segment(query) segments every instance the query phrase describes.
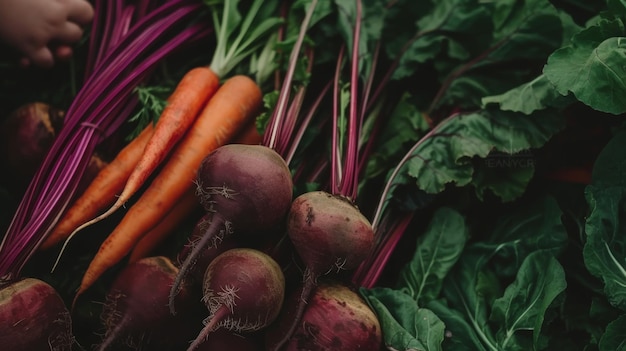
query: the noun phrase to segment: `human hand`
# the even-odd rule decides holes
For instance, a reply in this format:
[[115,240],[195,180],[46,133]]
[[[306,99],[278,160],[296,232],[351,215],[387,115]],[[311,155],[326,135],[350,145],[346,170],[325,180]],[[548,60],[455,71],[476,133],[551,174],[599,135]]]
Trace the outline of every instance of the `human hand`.
[[87,0],[0,0],[0,38],[13,47],[22,55],[20,62],[22,66],[36,65],[43,67],[51,67],[58,60],[64,60],[70,58],[73,53],[71,45],[80,40],[83,34],[82,26],[86,25],[92,20],[94,13],[92,5]]

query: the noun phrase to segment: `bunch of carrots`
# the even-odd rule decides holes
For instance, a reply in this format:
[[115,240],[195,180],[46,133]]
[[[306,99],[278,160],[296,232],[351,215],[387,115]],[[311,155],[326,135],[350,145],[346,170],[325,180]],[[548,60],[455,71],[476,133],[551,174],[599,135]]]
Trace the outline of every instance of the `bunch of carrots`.
[[47,250],[68,239],[87,226],[105,218],[120,208],[136,195],[147,179],[159,168],[153,180],[102,244],[84,275],[77,296],[86,290],[108,269],[118,263],[132,251],[133,260],[145,255],[190,214],[199,205],[194,195],[194,179],[201,160],[215,148],[230,142],[256,144],[261,140],[253,120],[261,105],[262,93],[255,81],[245,75],[235,75],[221,83],[217,75],[208,67],[197,67],[188,71],[170,96],[166,107],[155,124],[149,124],[136,138],[123,148],[111,162],[99,173],[91,184],[66,212],[41,247]]

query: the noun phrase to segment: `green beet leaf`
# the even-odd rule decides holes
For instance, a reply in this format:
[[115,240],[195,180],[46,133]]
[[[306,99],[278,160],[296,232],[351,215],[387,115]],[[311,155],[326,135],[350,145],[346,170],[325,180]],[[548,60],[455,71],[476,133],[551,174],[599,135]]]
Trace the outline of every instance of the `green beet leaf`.
[[[541,328],[546,311],[558,295],[564,291],[567,285],[563,268],[550,252],[536,251],[526,257],[522,264],[514,282],[506,288],[503,296],[494,301],[490,320],[501,327],[496,336],[499,350],[516,350],[523,351],[537,348]],[[518,332],[532,331],[532,344],[528,344]]]
[[599,351],[626,351],[626,315],[622,315],[613,321],[608,324],[604,333],[600,339],[599,344]]
[[488,8],[475,0],[443,0],[427,2],[423,0],[417,4],[413,1],[399,1],[390,10],[399,13],[393,17],[398,19],[405,13],[413,13],[414,28],[406,28],[405,24],[400,28],[394,28],[401,23],[391,23],[387,26],[390,30],[384,42],[385,50],[390,57],[399,59],[398,65],[393,74],[393,79],[401,79],[414,75],[421,65],[427,62],[447,60],[457,63],[469,59],[473,53],[484,47],[491,39],[493,29]]
[[564,105],[572,100],[561,95],[549,79],[543,73],[531,81],[514,88],[502,94],[490,96],[482,98],[482,103],[484,107],[490,104],[498,104],[500,109],[507,111],[520,112],[529,115],[535,111],[545,109],[551,107],[556,107]]
[[571,44],[555,51],[551,54],[543,71],[548,78],[556,87],[560,94],[565,95],[572,93],[578,100],[596,110],[614,114],[620,114],[626,112],[626,84],[623,78],[626,74],[626,66],[622,65],[626,57],[626,34],[623,21],[619,19],[601,19],[591,26],[573,36]]
[[418,305],[422,306],[439,295],[445,277],[457,261],[461,254],[469,235],[468,230],[463,217],[453,209],[442,207],[436,211],[426,231],[418,240],[415,252],[410,262],[401,269],[397,288],[413,298]]
[[372,289],[361,289],[360,292],[379,318],[383,332],[384,342],[388,350],[409,351],[436,351],[443,350],[441,346],[444,338],[444,324],[433,312],[425,308],[420,308],[412,297],[400,291],[382,287],[377,287]]
[[[520,333],[519,328],[521,321],[526,328],[528,323],[521,314],[532,312],[533,323],[545,313],[543,306],[554,299],[554,291],[565,289],[561,284],[564,278],[562,268],[555,266],[549,270],[536,271],[533,264],[538,261],[537,267],[547,267],[555,264],[552,257],[562,251],[567,242],[567,235],[561,220],[562,212],[555,199],[547,197],[530,203],[497,221],[485,239],[467,245],[459,260],[444,281],[440,297],[446,300],[434,300],[424,306],[435,312],[445,324],[447,331],[451,336],[444,341],[444,345],[450,345],[446,350],[530,350],[537,339],[524,332]],[[556,286],[521,284],[529,279],[538,282],[543,280],[557,282]],[[525,297],[543,296],[542,304],[526,299]],[[504,308],[504,301],[516,301],[517,305]],[[533,324],[531,329],[538,333],[541,325]],[[502,285],[509,280],[514,282],[505,287]],[[476,341],[481,345],[475,347]]]
[[446,336],[442,344],[443,350],[464,351],[487,351],[492,349],[485,346],[482,341],[489,337],[483,333],[481,329],[477,327],[474,320],[468,320],[463,313],[455,309],[449,307],[443,298],[439,300],[434,300],[429,302],[426,307],[433,311],[436,315],[444,321],[446,328]]
[[519,269],[522,263],[529,254],[537,250],[548,251],[555,255],[560,254],[568,243],[568,235],[561,219],[563,212],[554,197],[545,197],[528,203],[524,206],[520,205],[514,212],[496,221],[486,240],[475,242],[470,249],[488,259],[497,272],[500,278],[509,279],[513,277]]
[[613,306],[626,310],[626,238],[624,234],[626,230],[626,179],[626,158],[623,153],[626,148],[626,130],[622,129],[615,134],[599,155],[594,166],[592,177],[592,184],[586,188],[585,193],[590,212],[585,223],[586,240],[583,250],[585,264],[589,272],[602,280],[607,297]]
[[[390,180],[393,187],[413,183],[421,190],[427,193],[434,194],[442,192],[449,186],[453,185],[461,187],[472,183],[475,178],[475,159],[484,159],[492,154],[491,162],[507,161],[508,155],[514,155],[527,150],[543,146],[563,125],[562,115],[548,113],[537,113],[530,116],[496,110],[481,110],[476,112],[453,115],[439,124],[422,138],[410,149],[405,158],[398,166],[398,173]],[[510,187],[508,192],[500,189],[500,193],[506,196],[505,200],[513,200],[522,194],[530,177],[525,175],[534,164],[525,162],[523,167],[510,167],[512,171],[524,172],[521,177],[513,177],[516,183],[507,183]],[[392,190],[385,201],[389,200],[395,196],[403,197]],[[483,183],[480,188],[481,192],[487,186]],[[498,184],[502,188],[507,184]]]
[[481,106],[481,99],[486,96],[500,94],[521,84],[536,76],[535,72],[543,65],[547,57],[562,44],[564,28],[559,12],[550,2],[541,0],[531,0],[525,1],[507,0],[495,2],[491,15],[493,23],[493,36],[491,42],[483,50],[448,73],[437,96],[430,107],[429,112],[442,106],[457,106],[467,109]]

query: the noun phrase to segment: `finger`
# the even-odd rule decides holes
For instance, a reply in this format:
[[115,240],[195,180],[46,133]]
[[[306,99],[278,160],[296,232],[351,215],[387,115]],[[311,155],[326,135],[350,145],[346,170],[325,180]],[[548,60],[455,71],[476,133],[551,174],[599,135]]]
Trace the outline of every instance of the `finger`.
[[83,30],[80,26],[75,23],[71,22],[65,22],[63,26],[56,31],[53,35],[52,39],[57,42],[62,43],[73,43],[77,42],[82,38],[83,34]]
[[76,23],[80,25],[85,25],[92,21],[94,14],[94,10],[92,6],[88,1],[82,0],[68,0],[68,20]]
[[70,59],[71,58],[73,54],[73,50],[71,46],[67,45],[58,45],[54,50],[54,54],[55,58],[62,61],[66,61]]
[[28,54],[26,58],[33,64],[44,68],[48,68],[54,66],[54,59],[53,55],[51,51],[48,47],[43,47],[30,54]]

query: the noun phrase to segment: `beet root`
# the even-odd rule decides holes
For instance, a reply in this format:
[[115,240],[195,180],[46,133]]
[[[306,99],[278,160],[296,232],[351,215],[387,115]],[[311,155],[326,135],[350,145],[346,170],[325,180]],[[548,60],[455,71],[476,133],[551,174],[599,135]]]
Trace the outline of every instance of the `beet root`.
[[251,332],[263,329],[272,323],[276,318],[282,306],[285,290],[285,283],[283,274],[278,264],[269,256],[255,249],[241,248],[236,248],[224,252],[214,259],[207,268],[203,284],[203,299],[209,311],[209,316],[203,329],[189,347],[187,351],[195,350],[208,338],[209,334],[220,328],[239,333]]
[[[287,351],[342,351],[346,350],[357,351],[380,351],[382,344],[382,334],[380,324],[375,314],[358,294],[348,287],[339,283],[321,283],[314,291],[298,326],[282,350]],[[300,294],[296,292],[289,299],[278,320],[266,332],[266,345],[268,350],[275,349],[277,343],[292,323],[292,319],[299,303]]]
[[54,288],[48,284],[40,280],[32,278],[25,278],[3,286],[0,292],[0,344],[3,351],[30,351],[71,350],[74,341],[71,318],[70,314],[65,304]]
[[106,330],[102,343],[98,346],[98,350],[118,350],[122,347],[133,347],[140,344],[141,349],[162,350],[183,349],[187,344],[201,329],[195,327],[203,318],[202,313],[203,307],[200,301],[200,293],[185,284],[176,298],[181,311],[176,316],[170,314],[167,304],[169,297],[169,288],[177,275],[178,269],[169,258],[162,256],[155,256],[141,259],[125,267],[116,277],[112,284],[106,297],[106,301],[101,317]]

